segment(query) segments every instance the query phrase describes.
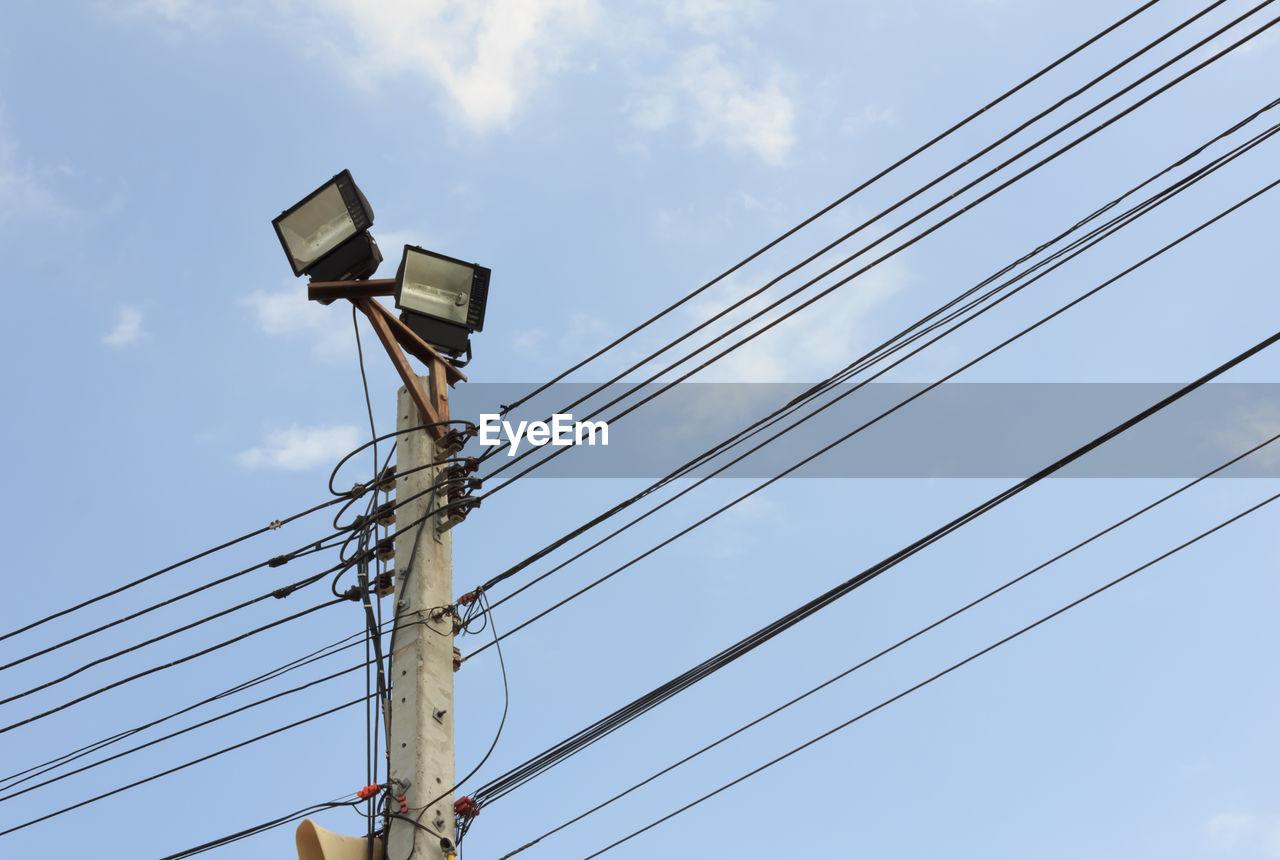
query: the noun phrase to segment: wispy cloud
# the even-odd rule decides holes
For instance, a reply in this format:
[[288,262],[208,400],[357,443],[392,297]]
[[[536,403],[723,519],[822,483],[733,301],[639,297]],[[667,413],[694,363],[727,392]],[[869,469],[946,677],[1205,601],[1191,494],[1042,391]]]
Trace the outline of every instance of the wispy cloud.
[[1208,848],[1216,855],[1236,857],[1280,858],[1280,816],[1257,814],[1239,811],[1227,811],[1213,816],[1204,824],[1204,837]]
[[736,65],[726,60],[719,45],[707,43],[684,52],[667,73],[649,82],[647,90],[632,106],[629,117],[637,127],[646,131],[660,131],[680,122],[692,130],[695,144],[701,146],[714,141],[732,151],[746,151],[773,165],[783,165],[795,141],[795,111],[791,100],[782,89],[782,72],[775,68],[755,83]]
[[772,14],[773,7],[762,0],[665,0],[663,6],[667,20],[674,25],[684,27],[703,35],[717,35],[736,31],[747,25],[757,25]]
[[[1229,418],[1228,426],[1216,432],[1215,440],[1223,450],[1233,455],[1243,452],[1280,433],[1280,408],[1267,402],[1238,408]],[[1280,464],[1280,443],[1274,443],[1250,456],[1267,468],[1273,468]]]
[[242,466],[253,469],[263,468],[298,471],[324,465],[331,465],[359,444],[359,432],[356,427],[348,425],[324,427],[302,427],[295,425],[288,428],[269,432],[263,445],[245,450],[236,456],[236,460]]
[[113,348],[120,348],[137,343],[142,337],[144,333],[142,328],[143,316],[141,310],[135,307],[124,307],[119,310],[116,323],[112,329],[102,337],[102,343]]
[[2,108],[0,108],[0,225],[17,216],[25,218],[58,217],[68,214],[68,210],[49,189],[40,172],[20,157],[18,143],[6,124]]
[[[734,350],[694,379],[701,381],[754,382],[810,381],[825,377],[852,361],[869,343],[873,330],[870,317],[890,298],[909,283],[912,275],[903,263],[888,260]],[[749,292],[749,285],[729,278],[703,300],[695,303],[689,313],[698,321],[705,321]],[[777,319],[823,288],[821,283],[736,332],[706,354],[711,355]],[[777,300],[786,290],[782,283],[735,310],[711,327],[709,332],[718,332]]]
[[347,67],[354,76],[367,81],[402,75],[413,76],[441,89],[459,115],[476,131],[506,124],[530,95],[563,65],[568,52],[590,29],[596,15],[595,0],[473,0],[464,4],[445,0],[387,0],[374,4],[356,0],[324,0],[317,7],[340,23],[344,39],[353,38],[359,49],[345,52],[350,58]]
[[240,303],[252,310],[259,328],[264,334],[309,342],[315,355],[321,359],[335,360],[348,356],[355,350],[350,315],[337,306],[323,306],[309,300],[296,284],[274,293],[257,291],[241,299]]

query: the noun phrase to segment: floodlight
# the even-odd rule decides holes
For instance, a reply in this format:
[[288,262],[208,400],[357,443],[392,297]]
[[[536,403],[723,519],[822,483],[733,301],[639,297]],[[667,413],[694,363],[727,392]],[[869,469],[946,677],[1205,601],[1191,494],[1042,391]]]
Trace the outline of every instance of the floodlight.
[[307,275],[317,282],[361,279],[373,274],[383,257],[368,230],[375,217],[367,200],[355,184],[349,171],[344,170],[275,219],[273,224],[296,276]]
[[396,278],[394,295],[396,307],[402,309],[401,320],[426,341],[441,350],[458,356],[468,350],[470,332],[482,330],[491,270],[414,246],[406,245]]

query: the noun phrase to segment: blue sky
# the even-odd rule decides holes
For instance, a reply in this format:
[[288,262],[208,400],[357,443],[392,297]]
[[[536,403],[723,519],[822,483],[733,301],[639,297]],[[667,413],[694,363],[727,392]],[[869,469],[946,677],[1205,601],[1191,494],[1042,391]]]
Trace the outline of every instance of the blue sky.
[[[308,305],[269,225],[273,216],[346,167],[370,199],[387,277],[407,242],[491,267],[489,311],[467,372],[474,382],[540,383],[682,296],[1130,10],[1104,2],[951,0],[772,3],[761,0],[397,0],[12,3],[0,32],[0,254],[4,256],[8,562],[4,631],[323,500],[332,463],[369,435],[349,307]],[[1274,687],[1280,552],[1270,506],[967,667],[611,852],[616,857],[666,856],[1244,858],[1280,857],[1280,700]],[[1008,480],[784,480],[505,643],[511,716],[481,781],[498,775],[1004,488]],[[1170,491],[1177,481],[1089,479],[1044,482],[482,813],[463,847],[468,857],[497,857]],[[697,381],[813,382],[1277,97],[1279,25],[697,377]],[[1184,382],[1275,332],[1280,316],[1275,190],[959,377],[970,382]],[[1277,492],[1276,479],[1212,480],[969,614],[522,855],[583,857]],[[363,786],[365,716],[351,710],[0,838],[4,856],[26,856],[71,836],[103,858],[161,856]],[[599,382],[733,302],[1208,4],[1167,0],[574,377]],[[890,374],[892,381],[932,381],[1277,178],[1274,139]],[[330,609],[0,736],[6,774],[190,702],[361,629],[355,604]],[[640,481],[526,478],[495,496],[454,534],[455,583],[460,594],[641,487]],[[365,687],[351,676],[0,804],[0,831],[358,696]],[[10,660],[327,533],[322,513],[0,645]],[[321,569],[298,559],[2,673],[5,698],[93,659]],[[505,630],[754,485],[736,478],[714,482],[495,611]],[[3,723],[320,602],[309,593],[256,606],[4,706]],[[491,742],[503,704],[501,676],[489,650],[457,675],[458,772],[468,772]],[[1034,129],[1047,131],[1254,5],[1231,0]],[[366,326],[362,335],[376,422],[392,428],[397,377]],[[1223,461],[1280,430],[1280,411],[1224,415]],[[1270,7],[1099,116],[1103,118],[1277,14]],[[221,851],[245,858],[293,857],[291,826]],[[1229,373],[1227,381],[1278,382],[1280,354],[1271,349]],[[894,216],[901,220],[996,163],[991,156]],[[332,830],[360,833],[364,820],[343,809],[316,818]]]

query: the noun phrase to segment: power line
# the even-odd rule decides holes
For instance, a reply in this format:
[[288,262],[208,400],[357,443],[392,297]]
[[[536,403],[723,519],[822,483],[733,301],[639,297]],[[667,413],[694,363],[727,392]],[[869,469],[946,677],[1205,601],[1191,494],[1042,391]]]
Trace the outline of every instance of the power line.
[[233,638],[164,664],[158,665],[107,685],[91,692],[81,695],[55,707],[0,728],[0,734],[4,733],[39,720],[125,684],[184,663],[243,640],[257,634],[297,619],[316,611],[345,602],[345,597],[325,602],[261,626]]
[[[956,376],[1144,265],[1153,260],[1280,184],[1280,180],[1275,180],[1124,270],[1052,312],[944,376],[826,445],[774,476],[664,540],[653,547],[581,588],[508,631],[504,636],[509,636],[614,576],[800,468]],[[824,410],[858,389],[854,388],[824,406]],[[720,469],[722,470],[762,447],[765,442]],[[895,365],[891,365],[875,375],[886,372]],[[874,376],[858,385],[866,385]],[[480,647],[469,657],[485,649]]]
[[513,409],[560,381],[707,290],[876,182],[968,124],[1153,6],[1159,0],[1150,0],[1077,46],[931,139],[763,246],[709,281],[686,295],[599,350],[507,406],[505,412]]
[[[0,635],[0,641],[27,631],[135,587],[190,563],[254,537],[276,529],[283,525],[342,501],[342,497],[327,501],[226,542],[211,548],[96,596]],[[238,573],[242,574],[266,566],[270,563],[265,561]],[[219,583],[235,576],[222,579]],[[305,550],[310,544],[301,547]]]
[[[1151,210],[1276,134],[1275,125],[1086,235],[1078,239],[1042,261],[930,325],[924,323],[950,309],[1005,274],[1118,205],[1123,200],[1198,155],[1215,142],[1225,139],[1280,103],[1276,99],[1103,206],[1067,229],[910,325],[787,404],[698,455],[652,484],[487,580],[478,590],[488,590],[579,536],[699,466],[778,423],[842,381],[888,357],[1012,285],[1048,263],[1080,246],[1087,239],[1090,243],[1010,293],[1021,290]],[[842,398],[837,398],[776,434],[610,534],[530,581],[497,602],[497,606],[562,568],[690,492],[744,458],[799,426]],[[948,334],[992,309],[1001,299],[981,309],[945,333]],[[941,336],[908,354],[907,359],[938,340]],[[1102,230],[1112,231],[1100,236]]]
[[366,697],[361,696],[351,701],[267,732],[214,752],[98,795],[77,803],[57,808],[42,816],[9,828],[0,832],[0,837],[42,822],[123,792],[243,747],[364,702]]
[[[69,672],[41,683],[24,691],[0,699],[0,705],[8,704],[28,694],[49,688],[72,678],[92,668],[218,619],[255,605],[270,598],[280,599],[288,596],[298,589],[313,584],[343,566],[337,565],[327,570],[290,584],[274,589],[222,610],[204,616],[185,625],[170,629],[163,633],[101,657],[84,662]],[[0,667],[0,669],[7,669],[58,649],[89,634],[83,634],[29,654]],[[114,626],[118,621],[106,626]]]
[[117,733],[0,779],[5,785],[2,790],[8,790],[18,785],[127,738],[201,707],[231,696],[272,680],[310,664],[325,659],[361,643],[349,640],[365,635],[362,631],[320,648],[216,694],[212,695],[171,713],[138,726]]
[[1265,506],[1280,497],[1277,493],[1207,530],[1064,606],[886,700],[863,712],[689,803],[596,852],[587,856],[586,860],[596,857],[640,834],[662,823],[826,738],[943,677],[1105,591]]
[[[883,262],[915,244],[983,202],[1096,134],[1273,26],[1280,21],[1278,16],[1221,51],[1170,81],[1089,131],[884,254],[851,274],[840,279],[712,357],[607,419],[607,423],[615,422],[801,311]],[[587,416],[594,417],[733,333],[754,322],[783,303],[849,263],[854,259],[937,209],[1085,117],[1124,94],[1259,11],[1274,0],[1264,0],[1260,4],[1185,50],[1069,122],[932,206],[926,209],[827,270],[701,345],[685,356],[645,379]],[[542,459],[488,490],[481,498],[490,496],[566,452],[568,447],[557,449]],[[522,454],[510,459],[486,478],[491,479],[540,449],[531,448]]]
[[93,769],[99,766],[233,716],[278,699],[310,688],[364,668],[368,665],[366,661],[295,687],[275,693],[271,695],[138,745],[70,771],[65,772],[38,783],[23,788],[0,797],[0,803],[5,801]]
[[1280,336],[1277,332],[1085,444],[1070,453],[825,592],[671,680],[485,785],[471,796],[481,805],[514,790],[546,770],[794,626],[946,536],[1056,472],[1278,341]]
[[275,828],[327,809],[344,806],[358,807],[359,801],[349,800],[355,795],[347,795],[348,799],[342,799],[314,805],[305,808],[237,832],[161,858],[161,860],[182,860],[268,831]]
[[876,661],[1017,584],[1084,547],[1225,470],[1280,438],[1277,434],[1139,509],[1010,580],[823,682],[778,706],[646,778],[504,855],[498,860],[506,860],[537,844],[546,838],[565,829],[718,746]]

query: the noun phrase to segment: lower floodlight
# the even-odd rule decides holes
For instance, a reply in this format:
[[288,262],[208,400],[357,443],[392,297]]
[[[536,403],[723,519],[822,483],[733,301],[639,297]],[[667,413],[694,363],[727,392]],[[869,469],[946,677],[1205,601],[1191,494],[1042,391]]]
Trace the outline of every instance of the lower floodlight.
[[401,320],[423,339],[442,351],[457,356],[469,351],[469,333],[482,330],[483,326],[491,269],[406,244],[396,278],[394,293],[396,307],[402,311]]
[[373,274],[383,259],[377,245],[368,232],[374,217],[368,201],[356,185],[349,171],[344,170],[292,207],[286,210],[272,222],[295,275],[307,275],[314,281],[334,281],[363,279]]

